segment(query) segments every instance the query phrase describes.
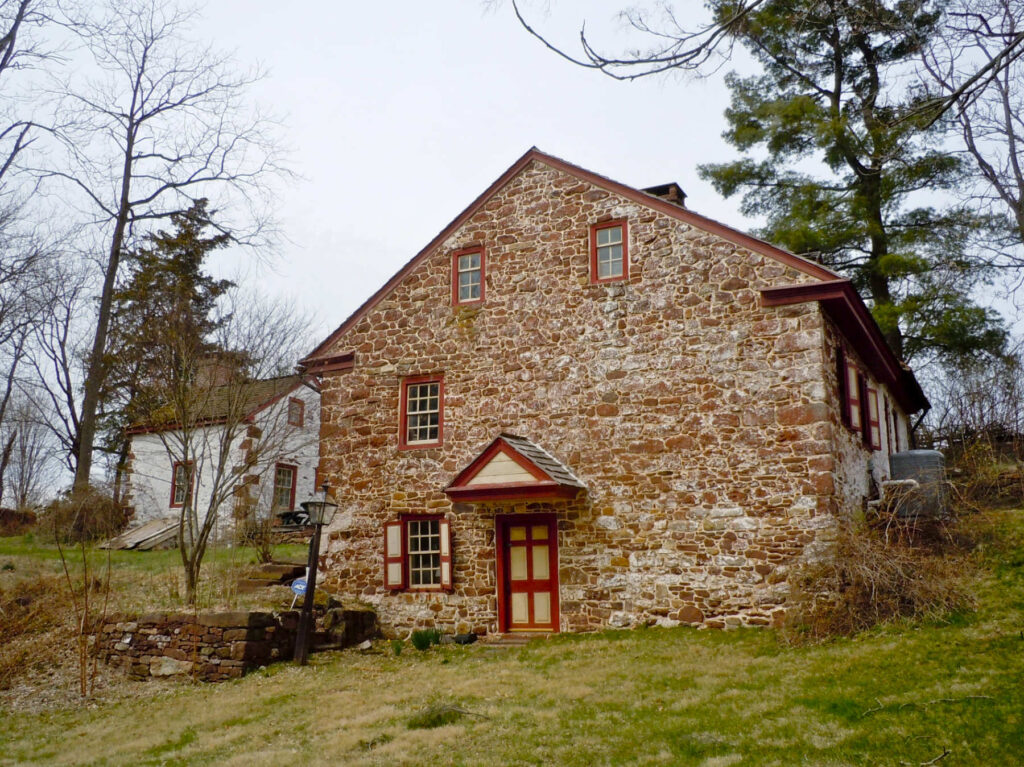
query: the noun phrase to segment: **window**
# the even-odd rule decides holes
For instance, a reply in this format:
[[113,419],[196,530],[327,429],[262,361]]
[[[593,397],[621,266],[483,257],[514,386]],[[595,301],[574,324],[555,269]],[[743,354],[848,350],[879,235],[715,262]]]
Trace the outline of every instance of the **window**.
[[453,256],[453,305],[480,302],[484,297],[485,257],[483,248],[475,248],[456,252]]
[[853,362],[846,360],[845,366],[846,370],[845,389],[847,404],[847,419],[846,423],[853,431],[862,432],[862,377],[857,367]]
[[275,470],[272,503],[272,507],[275,512],[294,510],[297,467],[277,464]]
[[304,402],[296,398],[289,398],[288,403],[287,420],[288,424],[293,426],[302,427],[304,422]]
[[184,505],[186,500],[186,491],[189,487],[193,479],[192,462],[175,462],[172,469],[171,498],[170,507],[180,507]]
[[867,410],[868,428],[865,441],[873,450],[881,450],[881,435],[878,393],[876,389],[867,386]]
[[452,572],[450,524],[448,520],[440,516],[406,515],[401,520],[385,523],[385,587],[394,590],[452,590]]
[[591,226],[591,252],[590,256],[591,282],[596,283],[628,279],[628,259],[627,226],[625,221],[613,221]]
[[400,435],[400,447],[405,449],[442,445],[443,410],[443,381],[440,377],[411,378],[403,382],[402,393]]

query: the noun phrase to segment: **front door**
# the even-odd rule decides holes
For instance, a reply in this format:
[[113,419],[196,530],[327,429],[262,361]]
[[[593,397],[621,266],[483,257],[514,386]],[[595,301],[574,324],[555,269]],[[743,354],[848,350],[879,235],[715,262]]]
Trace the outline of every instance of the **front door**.
[[558,626],[557,539],[557,525],[554,515],[518,515],[497,517],[499,601],[499,623],[502,631],[556,631]]

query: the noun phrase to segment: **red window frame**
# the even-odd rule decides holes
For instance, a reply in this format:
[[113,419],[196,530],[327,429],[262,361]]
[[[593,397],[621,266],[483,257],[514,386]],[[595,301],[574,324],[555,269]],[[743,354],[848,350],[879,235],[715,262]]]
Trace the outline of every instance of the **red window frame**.
[[[399,450],[409,450],[439,447],[443,445],[444,417],[444,376],[434,375],[405,378],[401,384],[399,431]],[[411,386],[429,383],[438,383],[438,429],[436,441],[409,443],[408,438],[408,394]]]
[[[386,522],[384,529],[384,586],[391,591],[405,591],[435,593],[452,591],[453,586],[452,557],[452,542],[450,521],[443,515],[431,514],[404,514],[397,520]],[[437,521],[439,536],[439,584],[410,586],[411,564],[409,546],[409,527],[411,522]],[[392,531],[396,531],[398,538],[398,550],[394,550]],[[399,569],[399,578],[391,578],[392,569],[396,565]]]
[[[478,246],[455,251],[452,256],[452,302],[453,306],[482,303],[485,299],[486,267],[486,254],[483,246]],[[459,258],[467,255],[480,254],[480,294],[478,298],[460,300],[459,291]]]
[[281,463],[276,463],[274,469],[274,480],[272,486],[271,506],[273,507],[277,494],[278,487],[277,482],[277,475],[279,470],[289,470],[292,478],[290,493],[289,503],[287,508],[277,508],[277,511],[294,511],[295,507],[296,489],[298,474],[298,466]]
[[[592,284],[599,284],[625,281],[629,279],[628,223],[626,219],[617,219],[591,225],[590,230],[590,280]],[[598,277],[598,252],[597,237],[599,231],[616,227],[621,227],[622,239],[622,275],[603,278]]]
[[193,461],[175,461],[172,465],[171,492],[169,508],[180,508],[184,506],[185,498],[184,496],[180,502],[176,502],[177,491],[179,486],[177,481],[179,467],[185,469],[186,475],[190,482],[191,489],[194,489],[194,473],[188,472],[188,467],[194,466]]
[[[301,427],[304,425],[304,401],[291,396],[288,400],[287,423],[292,426]],[[293,406],[297,406],[297,416],[293,419]]]

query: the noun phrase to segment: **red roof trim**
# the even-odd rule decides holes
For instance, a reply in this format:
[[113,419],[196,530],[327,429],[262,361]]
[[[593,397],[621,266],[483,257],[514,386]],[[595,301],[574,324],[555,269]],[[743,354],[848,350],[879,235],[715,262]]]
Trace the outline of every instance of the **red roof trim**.
[[427,257],[459,227],[475,214],[487,201],[531,162],[535,160],[653,209],[791,267],[822,280],[836,280],[837,274],[811,261],[672,203],[607,178],[542,152],[533,147],[522,156],[408,262],[384,285],[351,314],[344,322],[299,363],[308,366],[323,361],[317,357],[328,349],[348,330],[384,298],[423,260]]
[[[581,488],[561,483],[555,480],[545,471],[505,442],[503,436],[498,436],[465,468],[458,474],[444,491],[454,501],[486,501],[535,498],[574,498]],[[535,478],[536,482],[512,482],[472,485],[468,484],[497,453],[505,453]]]
[[349,370],[354,367],[354,360],[355,352],[350,352],[333,356],[312,361],[307,365],[305,360],[299,363],[298,367],[303,372],[312,375],[319,375],[328,372],[333,372]]
[[[314,382],[308,379],[304,375],[290,388],[277,394],[255,407],[240,419],[239,423],[251,422],[258,413],[297,390],[301,386],[306,386],[315,392],[319,393],[319,389]],[[129,427],[125,429],[125,435],[153,433],[165,431],[172,431],[180,429],[181,425],[176,422],[164,425]],[[192,427],[197,428],[224,424],[229,420],[225,415],[212,418],[199,420]]]
[[[539,482],[553,482],[552,478],[538,466],[505,443],[500,435],[464,469],[452,480],[447,489],[460,489],[466,486],[496,454],[503,453],[508,456],[521,467],[528,472]],[[486,485],[481,485],[473,487],[486,487]],[[521,486],[523,483],[514,483]]]
[[820,303],[837,325],[844,337],[848,340],[877,379],[887,384],[897,400],[906,412],[915,412],[929,406],[928,401],[913,375],[898,359],[885,340],[869,310],[848,279],[837,279],[826,282],[766,288],[760,291],[762,307],[775,307],[815,301]]
[[534,498],[574,498],[581,488],[563,485],[551,481],[534,484],[526,484],[514,483],[487,485],[478,485],[463,487],[449,488],[444,491],[453,501],[489,501]]

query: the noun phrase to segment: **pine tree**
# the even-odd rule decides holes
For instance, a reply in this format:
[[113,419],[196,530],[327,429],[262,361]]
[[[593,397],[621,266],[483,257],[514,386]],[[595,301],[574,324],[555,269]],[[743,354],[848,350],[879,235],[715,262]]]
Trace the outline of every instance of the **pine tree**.
[[[759,154],[727,163],[702,166],[701,173],[726,197],[742,192],[742,212],[768,219],[761,235],[797,253],[807,254],[849,276],[869,304],[892,349],[904,359],[938,359],[948,362],[987,353],[1001,354],[1007,335],[999,315],[974,303],[969,294],[987,278],[984,268],[969,257],[969,239],[990,224],[986,218],[966,207],[934,205],[940,191],[952,189],[964,178],[960,160],[942,149],[936,129],[925,129],[925,95],[910,78],[913,60],[934,34],[941,19],[941,4],[930,0],[768,0],[731,28],[764,69],[760,76],[727,78],[732,94],[725,139],[742,152]],[[714,3],[719,20],[729,19],[736,14],[736,2]]]
[[[155,409],[147,394],[154,376],[165,376],[168,370],[190,366],[203,355],[220,353],[210,337],[230,318],[217,314],[217,301],[235,283],[215,279],[203,271],[204,262],[212,252],[228,245],[232,238],[225,232],[205,233],[213,224],[205,199],[199,199],[188,210],[171,216],[172,232],[160,231],[147,237],[142,247],[129,251],[127,259],[129,270],[127,278],[114,294],[113,328],[106,361],[107,377],[101,400],[105,450],[118,456],[115,486],[120,487],[120,480],[127,457],[125,429],[143,417],[151,417]],[[165,356],[182,350],[189,351],[177,365]],[[166,342],[169,338],[177,339],[173,345]]]

